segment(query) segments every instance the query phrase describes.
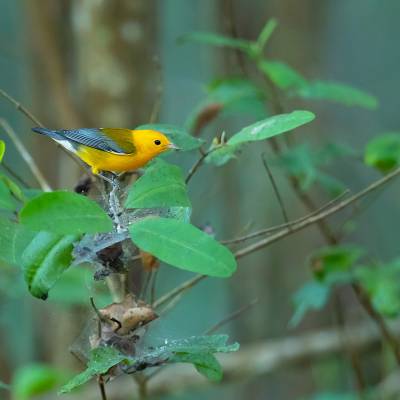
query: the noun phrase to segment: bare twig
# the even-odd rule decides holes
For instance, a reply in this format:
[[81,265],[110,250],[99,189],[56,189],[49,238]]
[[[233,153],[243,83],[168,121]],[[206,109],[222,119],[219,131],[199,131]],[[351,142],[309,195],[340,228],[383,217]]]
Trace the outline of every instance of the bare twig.
[[32,186],[29,184],[19,175],[3,160],[1,164],[0,164],[7,173],[12,177],[17,180],[21,184],[27,188],[29,188]]
[[287,228],[283,229],[277,233],[239,250],[235,254],[236,258],[240,258],[251,253],[269,245],[293,233],[303,229],[324,219],[340,211],[345,208],[386,184],[395,178],[400,174],[400,168],[398,168],[385,176],[377,180],[361,191],[336,205],[333,206],[326,210],[321,212]]
[[12,104],[13,104],[16,109],[21,112],[36,125],[42,127],[43,127],[43,125],[29,110],[16,100],[10,95],[2,89],[0,89],[0,95],[6,99]]
[[205,335],[209,335],[212,334],[217,331],[223,326],[237,318],[247,311],[251,308],[258,303],[258,299],[254,299],[249,303],[239,308],[239,309],[234,312],[230,314],[214,325],[205,332]]
[[15,146],[21,156],[31,171],[43,191],[52,191],[51,187],[39,168],[35,161],[18,136],[6,120],[0,118],[0,125],[4,130],[7,135],[11,140]]
[[252,239],[261,236],[275,232],[303,221],[313,216],[318,214],[322,211],[326,209],[336,203],[350,192],[349,190],[346,190],[341,194],[314,211],[302,217],[295,220],[290,221],[287,223],[278,225],[268,228],[263,229],[250,233],[246,235],[231,239],[225,240],[220,241],[220,243],[225,244],[233,244],[238,243]]
[[107,395],[106,395],[104,379],[102,375],[101,374],[98,378],[98,384],[100,391],[102,400],[107,400]]
[[187,185],[193,176],[201,166],[203,163],[205,159],[214,149],[213,149],[206,152],[202,152],[200,157],[199,158],[194,164],[189,171],[187,176],[185,180],[185,182]]
[[280,206],[284,221],[289,224],[289,220],[288,216],[283,200],[281,196],[275,180],[274,177],[265,157],[265,154],[262,154],[261,158],[270,180],[276,197]]
[[154,302],[154,308],[157,308],[167,303],[177,296],[194,286],[202,280],[206,278],[208,276],[204,275],[197,275],[193,278],[188,280],[182,284],[158,299],[158,300]]

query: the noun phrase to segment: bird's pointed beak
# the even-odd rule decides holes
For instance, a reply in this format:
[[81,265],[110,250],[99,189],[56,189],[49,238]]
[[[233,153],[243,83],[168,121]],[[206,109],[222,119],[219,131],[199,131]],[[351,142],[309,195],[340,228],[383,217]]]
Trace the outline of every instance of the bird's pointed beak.
[[167,147],[170,149],[179,150],[181,150],[181,148],[180,148],[174,144],[173,143],[169,143]]

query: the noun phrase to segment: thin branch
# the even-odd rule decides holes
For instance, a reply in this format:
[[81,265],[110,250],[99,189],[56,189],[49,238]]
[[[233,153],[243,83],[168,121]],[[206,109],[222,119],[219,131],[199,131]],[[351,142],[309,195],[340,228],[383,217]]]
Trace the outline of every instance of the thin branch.
[[2,89],[0,89],[0,95],[6,99],[12,104],[13,104],[16,109],[21,112],[37,126],[43,127],[43,125],[29,110],[16,100],[10,95]]
[[100,375],[98,378],[98,384],[100,391],[101,395],[101,399],[103,400],[107,400],[107,397],[105,389],[105,385],[103,376]]
[[189,171],[187,176],[185,180],[185,182],[187,185],[193,176],[201,166],[203,163],[205,159],[210,153],[214,151],[214,149],[211,149],[211,150],[201,153],[201,154],[200,158],[196,161]]
[[283,200],[281,196],[275,180],[274,177],[265,157],[265,153],[261,155],[262,161],[272,185],[274,192],[279,204],[285,223],[289,223],[288,213],[287,213]]
[[205,332],[205,335],[208,335],[212,334],[217,331],[223,326],[232,321],[236,319],[251,308],[258,303],[258,299],[254,299],[249,303],[239,308],[239,309],[232,313],[227,316],[210,328]]
[[254,252],[275,242],[293,233],[303,229],[313,224],[315,224],[340,211],[345,208],[386,184],[395,178],[400,174],[400,168],[398,168],[385,176],[377,180],[364,189],[358,192],[358,193],[320,213],[296,224],[292,225],[288,228],[283,229],[277,233],[239,250],[235,254],[237,259]]
[[21,184],[27,188],[29,188],[32,186],[29,184],[19,175],[3,160],[0,164],[7,173]]
[[261,236],[275,232],[303,221],[317,214],[331,206],[336,203],[350,192],[349,190],[346,190],[338,196],[314,211],[298,219],[287,222],[289,223],[282,224],[268,228],[262,229],[248,234],[243,236],[227,240],[220,241],[220,243],[225,244],[233,244],[238,243],[252,239]]
[[167,303],[177,296],[194,286],[207,277],[206,275],[196,275],[194,278],[190,279],[179,286],[175,288],[154,302],[154,308],[157,308]]
[[39,184],[42,190],[47,192],[52,190],[50,185],[40,170],[37,164],[16,133],[5,119],[0,119],[0,125],[4,130],[7,135],[11,140],[15,146],[21,156],[27,165],[30,169],[35,178]]

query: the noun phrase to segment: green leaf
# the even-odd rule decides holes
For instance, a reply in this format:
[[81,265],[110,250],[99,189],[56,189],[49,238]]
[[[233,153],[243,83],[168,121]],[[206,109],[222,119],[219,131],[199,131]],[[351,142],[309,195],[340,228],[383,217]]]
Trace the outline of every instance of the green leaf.
[[86,370],[80,374],[76,376],[60,389],[60,394],[68,393],[75,388],[87,382],[92,378],[97,375],[105,374],[112,367],[127,359],[128,358],[119,352],[119,351],[112,347],[106,347],[104,346],[93,349],[90,353],[88,365]]
[[327,285],[316,281],[312,281],[307,283],[299,290],[294,294],[293,299],[295,308],[295,312],[290,321],[289,324],[290,327],[294,327],[298,325],[304,317],[306,313],[310,310],[319,310],[323,308],[326,304],[328,300],[330,292],[330,287]]
[[216,353],[225,353],[237,351],[239,348],[239,343],[227,344],[228,335],[211,335],[209,336],[196,336],[184,339],[168,341],[166,344],[155,349],[149,353],[145,354],[144,359],[135,360],[135,364],[144,364],[148,361],[164,360],[169,363],[190,363],[194,365],[197,371],[212,381],[219,381],[222,379],[223,371],[218,361],[213,354]]
[[11,387],[13,398],[15,400],[28,400],[36,396],[45,394],[52,390],[60,383],[63,378],[64,374],[57,370],[44,364],[30,364],[20,368],[14,375]]
[[71,235],[63,236],[48,232],[39,232],[33,239],[22,254],[23,273],[30,292],[34,296],[45,300],[48,296],[48,292],[66,269],[71,265],[73,245],[78,239],[78,235]]
[[8,188],[8,189],[13,196],[18,200],[24,203],[27,199],[24,193],[20,187],[11,179],[7,176],[3,174],[0,174],[0,179]]
[[5,382],[0,381],[0,390],[10,390],[10,385],[3,383]]
[[315,118],[314,114],[308,111],[294,111],[289,114],[280,114],[255,123],[243,129],[228,140],[228,144],[232,145],[252,141],[264,140],[291,130],[310,122]]
[[237,39],[213,33],[207,32],[192,32],[179,37],[179,43],[194,42],[215,46],[220,47],[225,47],[237,49],[241,50],[250,54],[252,50],[252,42],[245,40],[241,39]]
[[0,140],[0,161],[1,163],[4,156],[6,148],[5,142],[2,140]]
[[247,79],[239,77],[229,77],[227,78],[213,80],[207,87],[207,93],[206,97],[195,109],[190,115],[185,125],[190,131],[194,131],[199,123],[201,124],[204,120],[215,118],[218,115],[235,115],[242,113],[250,115],[258,119],[266,118],[265,101],[265,93],[251,81]]
[[308,85],[307,81],[303,76],[288,65],[282,62],[278,61],[266,61],[264,60],[260,62],[259,61],[258,66],[261,71],[268,76],[271,81],[278,87],[283,90],[295,89],[299,89]]
[[184,178],[181,169],[160,159],[153,162],[146,170],[144,175],[137,180],[132,186],[129,192],[125,207],[130,208],[144,208],[167,207],[179,206],[184,207],[192,207],[187,194],[187,190]]
[[113,227],[112,221],[102,208],[98,204],[84,196],[69,192],[63,191],[55,191],[57,192],[44,193],[35,197],[24,206],[20,213],[20,222],[33,230],[40,231],[42,230],[55,233],[62,234],[100,233],[112,231]]
[[369,109],[376,109],[378,105],[377,99],[368,93],[344,84],[334,82],[320,81],[314,81],[305,86],[301,87],[296,94],[301,97],[307,99],[327,100],[339,103],[348,106],[357,106]]
[[232,145],[228,144],[224,144],[214,150],[205,158],[205,162],[217,166],[221,166],[225,164],[231,160],[237,158],[237,154],[241,151],[242,144]]
[[172,340],[167,341],[161,346],[141,351],[140,355],[136,357],[129,357],[122,354],[116,349],[112,347],[99,347],[91,351],[87,368],[84,372],[76,376],[69,382],[61,388],[60,393],[67,393],[90,380],[93,376],[104,374],[112,367],[122,362],[128,372],[133,373],[143,369],[143,366],[157,364],[183,362],[193,363],[200,373],[213,380],[220,378],[220,373],[219,364],[212,354],[223,352],[225,353],[239,350],[239,343],[227,344],[228,336],[224,335],[212,335],[207,336],[191,337],[186,339]]
[[257,41],[257,45],[260,51],[261,52],[270,38],[272,34],[276,28],[278,24],[277,20],[275,19],[271,19],[267,21],[267,22],[264,26],[259,35]]
[[18,205],[14,197],[10,191],[8,186],[7,185],[4,181],[0,179],[0,209],[2,209],[10,211],[14,211],[16,210]]
[[213,354],[209,353],[176,353],[173,357],[169,362],[186,363],[190,363],[194,365],[197,371],[211,381],[217,382],[221,381],[223,374],[222,368],[220,364]]
[[0,216],[0,260],[8,264],[19,265],[22,263],[21,256],[26,247],[35,235],[35,233],[18,224]]
[[134,129],[150,129],[158,131],[164,134],[178,147],[183,151],[190,151],[199,148],[204,142],[203,140],[194,137],[189,133],[185,130],[179,127],[173,125],[163,124],[147,124],[139,126]]
[[130,231],[132,240],[141,249],[152,254],[161,260],[173,266],[186,270],[211,276],[220,277],[228,277],[232,275],[236,268],[236,261],[233,255],[228,249],[217,242],[210,236],[191,225],[184,222],[172,219],[160,218],[147,218],[130,225]]
[[322,167],[330,164],[331,162],[340,157],[354,155],[348,147],[342,145],[328,144],[321,148],[311,148],[307,142],[294,147],[292,147],[283,153],[273,162],[278,166],[284,169],[288,175],[296,179],[299,183],[301,191],[307,192],[314,184],[319,184],[332,195],[336,196],[343,192],[344,188],[343,184],[335,178],[325,173],[321,169]]
[[386,317],[393,318],[400,316],[400,288],[398,284],[400,277],[400,259],[397,259],[389,263],[370,267],[361,267],[356,270],[356,276],[359,281],[371,298],[375,309]]
[[398,166],[400,161],[400,132],[389,132],[381,135],[369,141],[365,149],[364,158],[366,164],[379,170],[385,173]]
[[360,258],[365,253],[363,249],[357,246],[349,244],[342,244],[344,245],[327,246],[317,250],[310,256],[309,261],[311,267],[316,277],[317,278],[322,281],[329,281],[333,274],[348,272]]

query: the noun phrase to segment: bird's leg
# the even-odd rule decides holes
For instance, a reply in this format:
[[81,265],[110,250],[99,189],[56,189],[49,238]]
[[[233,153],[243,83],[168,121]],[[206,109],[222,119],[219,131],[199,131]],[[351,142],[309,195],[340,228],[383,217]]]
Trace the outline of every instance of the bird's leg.
[[119,200],[119,196],[120,188],[118,176],[117,176],[113,174],[111,180],[112,189],[111,190],[109,196],[110,209],[111,209],[113,216],[113,218],[116,224],[118,232],[122,231],[124,226],[121,220],[120,219],[120,214],[122,214],[122,210],[121,205]]
[[98,173],[97,176],[98,176],[105,181],[111,184],[112,185],[114,184],[112,179],[111,179],[104,175],[100,173]]

